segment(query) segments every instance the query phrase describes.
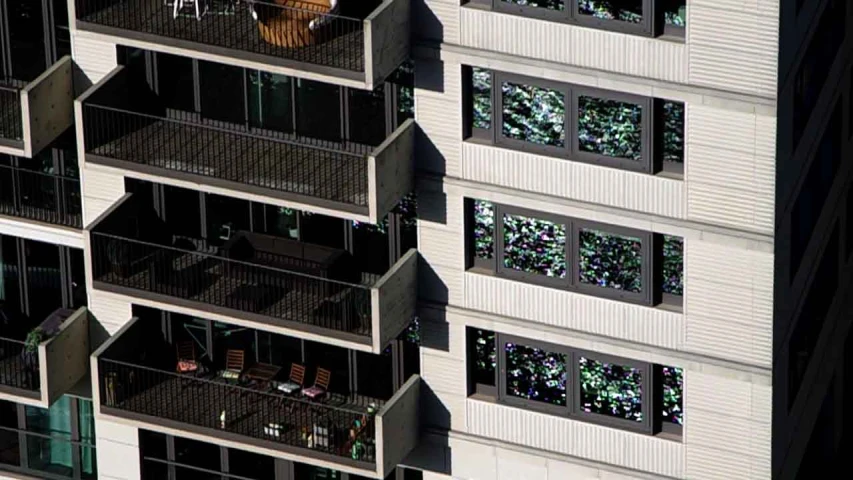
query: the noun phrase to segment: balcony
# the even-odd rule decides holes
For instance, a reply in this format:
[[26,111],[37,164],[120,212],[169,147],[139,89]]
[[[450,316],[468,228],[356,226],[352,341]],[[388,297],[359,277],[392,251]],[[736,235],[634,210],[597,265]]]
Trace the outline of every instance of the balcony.
[[352,257],[346,251],[268,235],[237,231],[225,245],[215,247],[202,239],[173,235],[150,206],[142,205],[128,193],[88,228],[94,288],[155,302],[170,304],[197,311],[197,316],[206,317],[215,314],[253,328],[326,342],[355,350],[378,353],[406,327],[415,314],[417,265],[417,252],[412,248],[383,275],[361,272],[353,266]]
[[41,335],[30,339],[25,335],[15,338],[0,337],[0,399],[45,408],[51,405],[88,374],[89,341],[89,314],[87,308],[83,307],[75,311],[64,309],[56,310],[38,326]]
[[50,174],[0,164],[0,214],[55,225],[82,229],[82,211],[80,195],[80,184],[79,179]]
[[[276,365],[256,363],[227,379],[222,373],[223,363],[210,361],[206,357],[197,359],[198,370],[191,373],[176,373],[176,348],[164,341],[158,320],[133,318],[93,354],[91,361],[94,401],[99,414],[119,423],[281,458],[383,480],[416,445],[419,437],[419,411],[420,377],[412,374],[394,393],[378,397],[352,391],[334,390],[334,381],[321,399],[311,399],[296,392],[285,395],[274,378],[285,377],[289,370]],[[251,372],[257,366],[282,373],[259,381]],[[330,351],[317,356],[325,367],[336,356]],[[247,345],[228,337],[228,348],[247,348]],[[308,375],[317,368],[309,362],[303,365],[309,370],[304,385],[311,385]]]
[[[120,67],[77,101],[78,117],[83,123],[86,162],[93,163],[160,177],[160,183],[169,183],[170,179],[204,185],[211,189],[225,189],[294,208],[364,222],[377,223],[413,188],[414,162],[413,158],[414,120],[406,120],[378,146],[328,141],[203,118],[198,114],[157,107],[158,97],[145,97],[145,86],[137,85],[124,68]],[[127,91],[139,92],[132,98],[128,98]]]
[[408,57],[410,44],[410,0],[389,0],[367,4],[340,0],[335,8],[329,8],[330,1],[277,0],[273,3],[255,0],[199,0],[200,9],[186,8],[176,13],[173,1],[153,0],[75,0],[77,30],[117,37],[118,43],[240,66],[371,90]]
[[72,61],[69,55],[58,61],[33,81],[29,83],[12,79],[0,79],[0,154],[5,154],[30,158],[39,152],[73,124],[73,106]]

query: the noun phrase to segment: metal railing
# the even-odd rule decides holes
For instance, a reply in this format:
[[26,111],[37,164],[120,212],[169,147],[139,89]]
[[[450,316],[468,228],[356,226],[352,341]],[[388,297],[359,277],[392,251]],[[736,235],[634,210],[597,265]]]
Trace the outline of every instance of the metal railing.
[[365,286],[284,270],[201,252],[154,244],[93,231],[91,237],[93,280],[121,287],[143,291],[287,321],[310,325],[324,329],[370,337],[372,331],[370,289]]
[[78,179],[7,166],[0,165],[0,214],[14,216],[42,222],[78,228],[82,227],[82,212],[80,183]]
[[0,85],[0,138],[12,140],[22,140],[23,133],[23,129],[20,100],[20,89],[18,88],[6,85]]
[[224,432],[287,446],[307,449],[352,460],[371,463],[376,462],[374,417],[363,410],[350,409],[264,391],[218,380],[188,376],[104,358],[98,358],[98,371],[102,406],[194,426],[215,437]]
[[358,153],[343,152],[331,146],[331,142],[307,139],[293,141],[192,121],[154,116],[105,106],[84,104],[85,143],[88,154],[95,155],[166,170],[236,182],[247,185],[360,206],[368,206],[367,158],[368,148],[364,146],[347,146]]
[[38,351],[27,351],[25,343],[22,341],[0,337],[0,385],[37,392],[40,390],[39,362]]
[[292,6],[283,6],[255,0],[196,0],[200,5],[199,16],[191,3],[175,15],[174,3],[164,4],[163,0],[75,0],[78,21],[187,41],[195,43],[239,51],[234,53],[247,52],[290,60],[360,72],[364,71],[364,29],[362,20],[310,9],[317,6],[306,2],[292,1]]

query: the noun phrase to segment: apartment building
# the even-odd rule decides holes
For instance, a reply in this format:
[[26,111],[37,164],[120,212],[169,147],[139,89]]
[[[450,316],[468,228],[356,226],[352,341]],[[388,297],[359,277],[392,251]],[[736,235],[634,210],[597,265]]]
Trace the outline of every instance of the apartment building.
[[850,440],[842,406],[850,395],[851,252],[853,244],[851,6],[846,0],[504,0],[266,1],[232,0],[0,0],[0,265],[0,478],[305,480],[714,479],[809,479],[836,465]]

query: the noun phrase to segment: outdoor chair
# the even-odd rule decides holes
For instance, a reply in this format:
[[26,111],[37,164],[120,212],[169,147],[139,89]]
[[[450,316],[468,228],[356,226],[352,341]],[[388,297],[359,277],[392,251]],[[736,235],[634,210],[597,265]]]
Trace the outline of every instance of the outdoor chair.
[[[194,9],[195,17],[197,20],[201,20],[202,16],[206,11],[207,7],[206,4],[206,0],[173,0],[173,18],[177,18],[180,13],[186,8],[189,7]],[[205,6],[201,4],[205,2]]]
[[226,356],[225,369],[221,372],[220,377],[225,380],[236,382],[240,380],[243,371],[245,367],[244,358],[245,360],[245,352],[242,350],[226,350]]
[[331,371],[322,368],[318,368],[317,371],[314,385],[301,391],[303,395],[313,400],[322,399],[327,393],[331,377]]
[[276,387],[276,389],[285,394],[290,395],[297,393],[302,389],[304,381],[305,367],[299,364],[293,363],[291,369],[289,380],[287,382],[279,383]]
[[200,365],[196,356],[195,344],[190,340],[188,341],[181,341],[176,343],[177,359],[176,372],[180,374],[197,374],[200,370]]

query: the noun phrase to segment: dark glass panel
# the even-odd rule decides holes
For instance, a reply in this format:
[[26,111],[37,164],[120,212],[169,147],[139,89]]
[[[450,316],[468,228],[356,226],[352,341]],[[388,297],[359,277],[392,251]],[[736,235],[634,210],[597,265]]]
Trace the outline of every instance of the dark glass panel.
[[567,387],[566,354],[551,352],[543,349],[512,343],[506,343],[504,347],[506,358],[506,395],[559,406],[567,406]]
[[663,251],[662,282],[661,289],[663,293],[675,295],[683,295],[683,272],[684,250],[683,239],[679,237],[663,235]]
[[565,146],[566,133],[565,118],[565,94],[559,91],[541,87],[516,83],[504,82],[502,86],[502,116],[503,120],[502,133],[504,137],[542,145],[560,147]]
[[605,20],[616,20],[631,23],[640,23],[643,18],[643,0],[579,0],[578,5],[578,10],[581,15],[586,15]]
[[503,260],[504,266],[518,271],[551,277],[562,278],[566,277],[566,227],[562,224],[520,215],[504,214],[503,219],[503,229],[504,251]]
[[472,67],[472,77],[473,113],[472,117],[473,127],[478,128],[487,129],[491,127],[492,115],[492,75],[491,71],[475,67]]
[[228,449],[228,459],[229,473],[254,480],[275,480],[275,458],[235,449]]
[[664,422],[683,425],[683,368],[662,366],[663,395],[662,418]]
[[217,245],[223,244],[238,231],[248,231],[250,227],[250,219],[251,213],[249,201],[236,198],[210,194],[205,194],[206,198],[205,208],[207,216],[207,238],[210,244]]
[[578,135],[579,149],[584,152],[588,152],[606,156],[638,161],[642,158],[642,120],[643,110],[641,106],[633,103],[580,95],[578,99]]
[[358,394],[370,397],[386,400],[390,399],[393,394],[393,359],[389,347],[386,351],[379,355],[360,352],[356,352],[357,380],[356,390]]
[[166,221],[171,233],[175,235],[183,235],[195,238],[201,238],[201,223],[202,219],[200,205],[200,197],[198,191],[165,185],[164,189]]
[[622,365],[597,361],[586,357],[579,357],[579,361],[580,408],[585,412],[605,415],[639,422],[643,420],[642,404],[643,398],[643,375],[640,369]]
[[195,111],[194,80],[194,71],[192,59],[163,53],[156,53],[158,88],[159,96],[165,107],[190,112]]
[[367,91],[356,89],[348,89],[349,136],[349,140],[356,143],[378,146],[386,137],[385,98],[385,86],[381,85],[372,91]]
[[338,141],[342,140],[341,123],[340,86],[300,79],[297,82],[296,96],[297,108],[297,119],[296,130],[299,135],[330,141]]
[[249,119],[251,127],[287,132],[293,132],[292,78],[286,76],[252,70],[247,72],[248,100],[248,109]]
[[28,294],[31,321],[38,324],[56,309],[62,307],[62,282],[66,280],[61,277],[59,247],[48,243],[26,240],[25,245]]
[[474,222],[474,229],[473,233],[474,249],[474,253],[477,258],[488,259],[492,259],[494,255],[494,231],[495,227],[494,208],[493,203],[480,200],[473,200],[474,214],[473,213]]
[[345,395],[350,393],[349,380],[349,354],[348,350],[337,346],[327,345],[315,342],[304,341],[306,364],[305,384],[309,386],[314,384],[316,372],[316,368],[323,368],[332,372],[329,391]]
[[9,28],[8,34],[11,57],[11,77],[15,79],[30,82],[47,69],[42,5],[41,1],[29,0],[18,0],[16,1],[6,2]]
[[581,229],[579,237],[579,279],[581,283],[619,290],[623,290],[636,293],[643,291],[642,278],[642,243],[639,238],[615,234],[589,229]]
[[174,437],[175,459],[175,463],[201,468],[218,471],[221,469],[220,449],[218,445],[196,441],[181,437]]
[[201,113],[203,117],[219,121],[242,125],[246,122],[244,91],[244,70],[238,67],[222,64],[203,61],[198,61]]

